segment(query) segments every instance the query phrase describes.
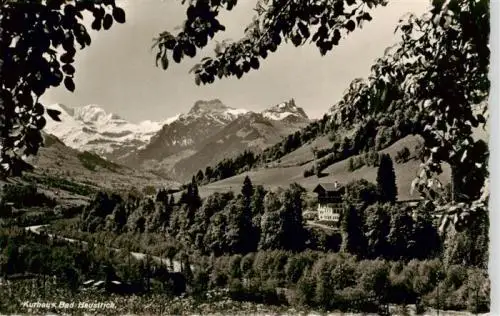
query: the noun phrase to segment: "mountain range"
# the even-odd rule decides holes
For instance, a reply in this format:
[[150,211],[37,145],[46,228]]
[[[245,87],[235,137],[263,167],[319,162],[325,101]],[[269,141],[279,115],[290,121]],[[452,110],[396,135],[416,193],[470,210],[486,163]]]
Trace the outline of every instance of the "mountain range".
[[71,108],[61,104],[55,104],[47,107],[60,111],[61,122],[56,122],[48,118],[45,132],[55,136],[68,146],[77,150],[95,153],[111,161],[126,165],[130,167],[145,169],[184,181],[198,170],[225,158],[249,149],[257,151],[278,142],[285,136],[306,126],[310,121],[303,109],[297,106],[293,99],[273,106],[259,113],[227,106],[219,99],[205,101],[197,101],[187,113],[177,115],[162,121],[144,121],[136,124],[128,121],[115,114],[108,113],[98,105],[89,105],[79,108]]

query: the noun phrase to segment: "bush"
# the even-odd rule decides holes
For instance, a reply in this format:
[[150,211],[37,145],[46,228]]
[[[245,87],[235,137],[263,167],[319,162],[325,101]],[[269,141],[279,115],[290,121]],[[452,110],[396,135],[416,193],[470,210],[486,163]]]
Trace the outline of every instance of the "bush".
[[410,158],[410,156],[411,154],[409,149],[406,146],[400,150],[396,153],[395,160],[396,163],[403,163],[407,162]]
[[303,174],[304,178],[306,178],[314,175],[315,173],[314,167],[312,167],[309,169],[304,170]]

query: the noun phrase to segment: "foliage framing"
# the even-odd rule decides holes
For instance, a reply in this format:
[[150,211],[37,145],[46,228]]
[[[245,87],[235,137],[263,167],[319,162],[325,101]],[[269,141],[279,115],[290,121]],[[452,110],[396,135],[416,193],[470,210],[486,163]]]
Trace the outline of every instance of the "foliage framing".
[[[91,38],[82,22],[85,13],[92,13],[94,20],[91,27],[96,30],[108,30],[114,22],[125,23],[125,12],[115,4],[115,0],[97,0],[93,1],[79,0],[32,0],[28,1],[2,0],[0,4],[1,8],[0,21],[0,65],[1,69],[0,114],[0,174],[18,175],[24,170],[31,167],[23,159],[28,156],[36,155],[43,140],[41,132],[46,123],[44,116],[45,108],[38,100],[48,88],[60,86],[61,82],[72,93],[75,89],[74,79],[75,69],[73,65],[77,44],[83,49],[91,44]],[[46,113],[53,119],[59,121],[59,112],[49,109]]]
[[[479,146],[472,136],[472,127],[485,126],[487,119],[487,100],[490,84],[488,77],[489,63],[489,0],[432,0],[432,11],[420,17],[411,14],[401,21],[397,29],[403,34],[401,42],[388,49],[372,68],[372,74],[368,81],[354,80],[338,106],[341,117],[333,120],[348,123],[377,112],[390,112],[398,109],[415,111],[421,123],[419,134],[424,137],[426,160],[413,186],[429,200],[445,206],[456,223],[470,203],[455,205],[454,201],[441,201],[443,187],[436,179],[436,175],[442,172],[441,163],[449,163],[452,169],[468,170],[464,174],[487,176],[487,155],[478,151]],[[372,19],[368,10],[379,5],[386,5],[386,1],[369,1],[341,0],[333,2],[326,0],[311,1],[297,0],[259,0],[256,9],[257,15],[245,31],[245,37],[234,43],[217,43],[214,57],[205,57],[193,69],[196,84],[212,83],[218,78],[233,76],[240,78],[250,70],[259,68],[260,60],[265,59],[270,52],[275,52],[280,44],[289,40],[296,46],[304,45],[308,39],[315,44],[323,55],[337,45],[342,37],[360,27],[363,21]],[[168,69],[170,51],[174,61],[178,63],[186,56],[194,58],[197,50],[206,46],[209,39],[225,29],[216,18],[221,9],[231,10],[238,0],[190,0],[187,12],[187,18],[180,32],[176,36],[164,31],[154,42],[158,50],[156,60],[164,69]],[[483,187],[483,197],[475,202],[484,210],[487,202],[487,188]]]
[[[193,69],[196,84],[206,84],[213,83],[216,78],[235,76],[239,78],[253,69],[258,69],[261,61],[267,57],[270,53],[275,52],[280,44],[290,41],[296,46],[304,45],[308,40],[316,45],[323,56],[338,45],[341,39],[361,26],[364,21],[370,21],[372,18],[369,12],[374,7],[387,4],[387,0],[341,0],[337,1],[325,0],[308,1],[300,0],[258,0],[255,10],[257,13],[250,25],[246,27],[244,37],[237,42],[231,43],[225,41],[216,45],[214,57],[205,57]],[[216,18],[221,10],[232,10],[237,4],[237,0],[182,0],[189,3],[186,13],[187,18],[178,34],[174,35],[167,31],[161,33],[154,41],[154,45],[157,49],[156,62],[164,69],[168,69],[170,57],[174,62],[179,63],[185,57],[195,57],[198,50],[204,48],[217,32],[225,31],[225,26]]]
[[[353,82],[339,105],[341,120],[345,122],[352,122],[356,118],[379,112],[393,112],[398,109],[405,110],[411,109],[417,114],[419,123],[418,132],[424,139],[424,161],[420,172],[412,186],[437,206],[439,210],[451,215],[455,224],[467,218],[477,210],[486,210],[488,193],[487,188],[487,179],[483,183],[482,196],[473,197],[467,202],[445,201],[444,186],[437,180],[436,175],[442,172],[441,163],[448,163],[453,170],[460,170],[461,174],[474,176],[478,174],[487,177],[488,155],[482,150],[481,141],[473,139],[473,128],[481,127],[485,128],[487,120],[487,101],[490,85],[488,77],[490,51],[488,47],[489,29],[489,1],[447,0],[434,0],[432,11],[420,17],[410,15],[400,23],[399,30],[403,33],[402,41],[393,47],[387,49],[385,54],[372,68],[372,74],[367,82],[360,80]],[[449,216],[443,216],[443,229],[447,225]],[[466,176],[462,180],[467,181]]]

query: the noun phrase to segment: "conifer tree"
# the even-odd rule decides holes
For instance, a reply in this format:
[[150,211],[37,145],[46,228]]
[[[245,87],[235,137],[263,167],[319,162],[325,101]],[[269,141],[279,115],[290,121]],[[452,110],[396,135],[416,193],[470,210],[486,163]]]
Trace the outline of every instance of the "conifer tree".
[[253,185],[250,179],[247,174],[244,180],[243,185],[241,191],[242,195],[244,196],[246,200],[250,200],[251,196],[252,197],[254,190]]
[[351,205],[347,205],[346,208],[345,214],[342,219],[343,244],[342,249],[346,252],[355,255],[363,257],[366,251],[366,239],[364,235],[363,226],[363,217],[358,209]]
[[380,160],[380,164],[377,173],[377,186],[380,192],[382,202],[395,202],[397,198],[397,194],[396,177],[391,157],[387,154],[383,154]]

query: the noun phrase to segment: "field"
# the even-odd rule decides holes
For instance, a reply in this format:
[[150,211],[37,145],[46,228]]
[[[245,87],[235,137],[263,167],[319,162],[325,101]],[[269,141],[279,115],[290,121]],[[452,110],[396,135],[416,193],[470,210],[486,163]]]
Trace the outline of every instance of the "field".
[[[364,166],[361,168],[352,172],[348,171],[348,158],[330,166],[323,171],[325,175],[320,178],[313,176],[306,178],[303,175],[304,170],[309,169],[313,163],[312,161],[303,165],[298,165],[287,167],[262,168],[257,170],[253,170],[230,178],[219,181],[200,187],[200,195],[204,197],[218,191],[232,191],[239,192],[245,176],[249,176],[253,184],[258,185],[262,185],[267,188],[271,189],[279,187],[286,187],[291,183],[295,182],[301,185],[310,191],[319,183],[335,182],[344,183],[359,179],[365,179],[372,182],[376,181],[377,168]],[[396,174],[398,190],[398,198],[401,200],[413,199],[418,197],[410,195],[411,183],[419,171],[420,162],[414,159],[412,159],[405,163],[394,165]],[[406,146],[411,150],[418,144],[419,138],[415,136],[408,136],[398,141],[380,152],[390,154],[393,159],[397,152]],[[306,148],[309,146],[304,146],[282,158],[281,163],[286,164],[293,162],[299,163],[311,158],[313,153]],[[449,183],[450,171],[448,166],[444,166],[440,179],[443,183]],[[316,140],[316,145],[320,148],[326,148],[327,137],[323,137]]]

